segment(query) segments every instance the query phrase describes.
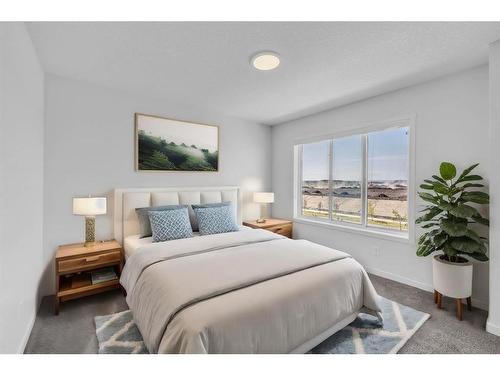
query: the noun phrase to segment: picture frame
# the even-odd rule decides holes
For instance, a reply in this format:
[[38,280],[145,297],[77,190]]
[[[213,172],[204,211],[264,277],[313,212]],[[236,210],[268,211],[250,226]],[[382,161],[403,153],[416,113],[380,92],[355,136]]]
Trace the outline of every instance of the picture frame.
[[219,126],[199,123],[140,113],[134,113],[135,133],[135,171],[166,172],[219,172]]

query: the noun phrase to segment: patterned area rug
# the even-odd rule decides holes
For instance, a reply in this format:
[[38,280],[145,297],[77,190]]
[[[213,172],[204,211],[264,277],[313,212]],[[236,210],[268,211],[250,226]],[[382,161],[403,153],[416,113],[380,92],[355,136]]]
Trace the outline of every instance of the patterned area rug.
[[[310,353],[317,354],[385,354],[397,353],[413,334],[423,325],[430,315],[386,299],[382,297],[383,322],[382,326],[375,317],[362,313],[349,325],[336,333],[314,348]],[[148,352],[144,344],[140,333],[133,321],[131,310],[121,312],[105,316],[95,316],[96,333],[99,344],[99,354],[144,354]]]

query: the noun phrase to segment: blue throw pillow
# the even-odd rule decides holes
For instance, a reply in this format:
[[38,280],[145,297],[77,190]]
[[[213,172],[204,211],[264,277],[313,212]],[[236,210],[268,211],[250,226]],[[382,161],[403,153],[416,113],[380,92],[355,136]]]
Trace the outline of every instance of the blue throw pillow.
[[160,206],[148,207],[136,208],[135,210],[137,214],[139,222],[140,238],[150,237],[152,236],[152,232],[150,223],[150,219],[148,213],[150,211],[160,211],[176,209],[187,207],[184,205],[167,205],[165,206]]
[[229,205],[223,205],[225,206],[205,207],[193,207],[197,217],[200,235],[206,235],[238,231],[239,227],[236,223],[231,206]]
[[191,205],[192,213],[190,213],[190,218],[193,230],[194,231],[198,231],[199,227],[198,223],[197,216],[194,212],[195,209],[200,208],[218,207],[223,206],[230,206],[232,202],[219,202],[215,203],[209,203],[193,204]]
[[181,208],[179,209],[175,209],[160,211],[149,211],[148,214],[149,215],[152,232],[153,242],[159,242],[177,239],[192,237],[192,231],[187,208]]

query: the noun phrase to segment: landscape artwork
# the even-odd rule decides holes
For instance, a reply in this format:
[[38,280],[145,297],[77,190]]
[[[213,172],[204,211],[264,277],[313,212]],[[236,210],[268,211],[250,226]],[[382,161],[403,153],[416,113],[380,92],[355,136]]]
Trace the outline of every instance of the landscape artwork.
[[135,113],[136,139],[136,170],[141,171],[218,171],[218,126],[200,124]]

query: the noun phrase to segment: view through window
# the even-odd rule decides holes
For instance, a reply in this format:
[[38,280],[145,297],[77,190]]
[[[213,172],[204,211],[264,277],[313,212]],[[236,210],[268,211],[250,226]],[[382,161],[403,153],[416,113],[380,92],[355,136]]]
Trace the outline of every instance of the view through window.
[[302,164],[303,168],[302,175],[302,211],[303,215],[316,217],[329,218],[329,164],[330,140],[314,143],[304,144],[302,147]]
[[300,145],[301,153],[301,178],[302,203],[301,212],[302,216],[343,223],[400,231],[408,231],[408,198],[409,144],[409,127],[399,127],[385,130],[326,140]]
[[408,229],[408,204],[407,200],[408,186],[409,153],[408,128],[400,128],[377,132],[369,133],[367,137],[368,149],[367,184],[368,200],[367,205],[368,225],[394,229],[403,231]]

